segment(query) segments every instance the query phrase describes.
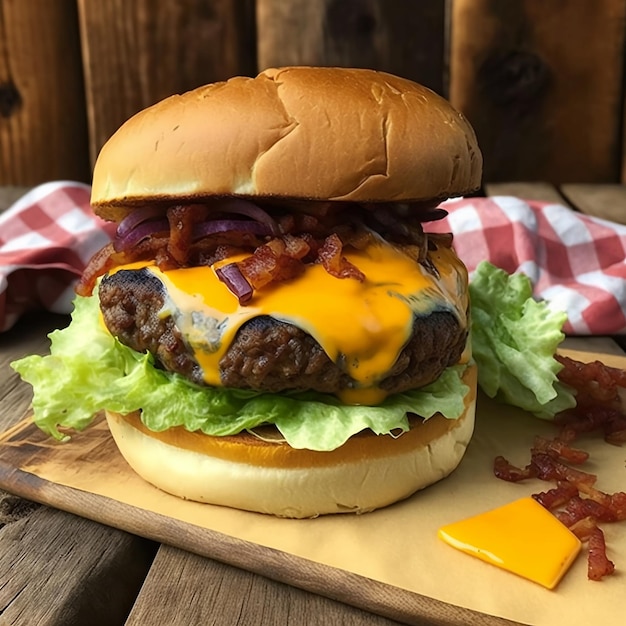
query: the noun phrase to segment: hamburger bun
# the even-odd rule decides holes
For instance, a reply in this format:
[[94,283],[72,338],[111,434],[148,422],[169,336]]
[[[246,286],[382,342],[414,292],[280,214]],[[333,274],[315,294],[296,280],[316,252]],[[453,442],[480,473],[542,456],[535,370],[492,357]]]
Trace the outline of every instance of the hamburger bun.
[[150,431],[142,424],[138,413],[122,415],[107,410],[106,417],[111,433],[122,455],[137,474],[158,488],[180,498],[291,518],[308,518],[331,513],[365,513],[404,499],[449,475],[459,464],[473,433],[476,403],[476,365],[466,367],[463,379],[470,389],[464,400],[465,410],[459,419],[451,420],[437,414],[425,421],[412,416],[410,430],[397,437],[375,435],[370,431],[363,431],[332,452],[319,452],[293,448],[279,439],[275,428],[262,427],[257,434],[241,433],[235,436],[211,437],[178,427],[161,432]]
[[93,174],[92,202],[95,212],[105,219],[119,220],[139,205],[161,201],[187,201],[212,195],[371,202],[415,201],[443,199],[472,192],[480,186],[482,159],[474,132],[467,120],[444,99],[423,86],[403,78],[367,69],[291,67],[265,70],[255,78],[238,77],[167,98],[130,118],[109,140],[99,154]]
[[[468,271],[453,249],[451,236],[428,233],[422,225],[445,216],[441,200],[471,192],[480,186],[482,159],[473,130],[462,114],[431,90],[403,78],[367,69],[289,67],[264,70],[256,78],[237,77],[167,98],[130,118],[102,148],[94,169],[91,204],[100,217],[119,222],[116,238],[89,262],[76,292],[85,297],[97,296],[99,320],[133,363],[146,356],[146,387],[163,379],[162,395],[139,398],[124,412],[116,401],[106,413],[111,432],[128,464],[145,480],[179,497],[287,517],[311,517],[328,513],[368,511],[391,504],[448,475],[459,464],[474,428],[476,378],[469,347]],[[431,394],[421,395],[423,387],[440,384]],[[447,394],[433,407],[432,399]]]

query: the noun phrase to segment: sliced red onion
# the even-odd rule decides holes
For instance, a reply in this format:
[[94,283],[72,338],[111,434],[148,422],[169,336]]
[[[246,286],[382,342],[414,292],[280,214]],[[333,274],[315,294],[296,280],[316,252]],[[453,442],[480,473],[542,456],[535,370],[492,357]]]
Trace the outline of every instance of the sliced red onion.
[[251,299],[253,295],[253,289],[241,272],[236,263],[230,263],[215,270],[216,274],[220,281],[224,283],[228,288],[238,299],[240,305],[246,305]]
[[121,237],[118,235],[114,242],[114,248],[116,252],[124,251],[131,248],[147,237],[159,233],[165,232],[169,233],[170,227],[169,223],[167,219],[161,220],[153,220],[142,222],[133,229]]
[[194,225],[193,232],[193,239],[197,240],[212,234],[231,231],[244,232],[261,235],[268,235],[272,233],[266,224],[251,220],[223,220],[210,220]]
[[162,207],[156,206],[148,206],[134,210],[120,222],[117,228],[117,236],[123,238],[141,223],[154,219],[158,217],[164,216],[164,211]]
[[277,222],[263,209],[253,202],[240,198],[223,198],[215,205],[218,210],[222,212],[232,213],[244,215],[261,223],[267,226],[271,234],[276,235],[279,231]]

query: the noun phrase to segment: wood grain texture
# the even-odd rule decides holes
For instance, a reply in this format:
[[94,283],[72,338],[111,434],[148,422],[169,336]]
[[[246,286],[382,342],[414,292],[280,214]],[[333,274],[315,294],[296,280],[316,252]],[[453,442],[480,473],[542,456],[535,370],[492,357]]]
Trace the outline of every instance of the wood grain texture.
[[491,196],[502,195],[513,196],[527,200],[531,200],[567,204],[557,187],[548,183],[538,182],[503,182],[501,183],[488,183],[484,185],[486,195]]
[[445,92],[444,69],[445,13],[445,0],[423,0],[418,3],[408,3],[402,0],[379,2],[375,0],[293,0],[289,2],[282,0],[257,0],[258,69],[286,65],[306,65],[366,67],[387,71],[418,81],[440,93]]
[[565,182],[618,182],[621,166],[622,74],[626,4],[620,0],[545,2],[538,0],[523,0],[519,2],[500,2],[496,0],[452,0],[450,63],[451,80],[450,95],[452,103],[465,113],[475,127],[485,159],[484,177],[487,182],[525,180],[541,180],[557,184]]
[[70,179],[85,181],[89,179],[88,144],[81,57],[76,6],[74,0],[0,0],[0,185],[30,185],[53,179]]
[[91,626],[104,626],[123,625],[154,556],[155,545],[151,542],[106,526],[47,507],[42,507],[25,517],[0,529],[0,612],[3,626],[27,626],[38,624],[61,626],[87,624]]
[[92,164],[105,140],[131,115],[165,97],[238,74],[255,74],[254,0],[184,0],[166,3],[150,0],[97,2],[89,0],[78,0],[81,29],[90,138],[90,151]]
[[[274,626],[278,624],[296,624],[300,626],[315,626],[321,623],[357,626],[390,626],[396,622],[339,602],[286,585],[241,569],[164,545],[160,549],[125,626],[142,626],[146,624],[167,624],[171,626],[186,626],[190,624]],[[163,603],[162,598],[167,595],[176,596],[176,603]],[[202,581],[202,594],[200,598],[198,581]]]
[[16,201],[24,195],[30,190],[30,187],[24,186],[4,186],[0,188],[0,212],[4,211],[12,205]]
[[561,186],[562,193],[577,209],[586,214],[626,225],[626,187],[620,184],[606,185],[597,185],[572,183]]

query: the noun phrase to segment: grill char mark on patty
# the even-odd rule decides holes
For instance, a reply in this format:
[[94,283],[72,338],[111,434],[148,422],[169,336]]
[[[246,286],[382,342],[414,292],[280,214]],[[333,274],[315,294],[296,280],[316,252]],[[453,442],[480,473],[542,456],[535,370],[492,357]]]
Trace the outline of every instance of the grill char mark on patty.
[[[312,336],[295,326],[266,316],[261,316],[244,323],[220,362],[220,375],[223,386],[271,392],[290,390],[313,390],[325,393],[336,393],[354,385],[353,379],[328,357],[320,345]],[[119,271],[102,279],[99,294],[104,321],[110,332],[126,345],[140,352],[151,351],[160,367],[179,373],[198,384],[205,385],[201,369],[171,316],[159,317],[165,298],[165,288],[159,279],[144,269]],[[445,368],[458,362],[465,346],[467,331],[461,328],[453,313],[438,311],[416,318],[412,335],[393,367],[378,385],[391,394],[424,386],[439,377]]]

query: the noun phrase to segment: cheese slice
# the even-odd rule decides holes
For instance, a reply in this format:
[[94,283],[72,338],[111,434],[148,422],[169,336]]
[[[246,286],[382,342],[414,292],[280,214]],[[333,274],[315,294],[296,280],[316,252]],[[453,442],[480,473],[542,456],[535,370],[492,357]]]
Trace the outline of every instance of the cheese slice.
[[[342,401],[352,404],[377,404],[387,395],[377,384],[391,368],[411,335],[414,316],[431,314],[434,310],[449,311],[465,326],[468,303],[466,286],[467,271],[453,251],[445,246],[429,251],[429,259],[436,270],[429,270],[408,257],[396,248],[381,240],[362,250],[345,251],[346,258],[363,272],[367,278],[363,281],[333,278],[321,265],[308,265],[297,279],[274,284],[256,291],[251,303],[243,306],[214,273],[220,263],[212,267],[192,267],[162,272],[154,265],[146,268],[165,285],[168,294],[160,315],[172,316],[203,371],[205,382],[213,386],[221,385],[219,363],[242,324],[256,316],[268,316],[297,326],[314,337],[332,360],[355,380],[354,387],[343,392]],[[239,260],[232,257],[221,264]]]
[[448,544],[468,554],[551,589],[555,587],[574,561],[581,548],[581,541],[550,512],[532,498],[527,497],[490,511],[441,527],[437,535]]

